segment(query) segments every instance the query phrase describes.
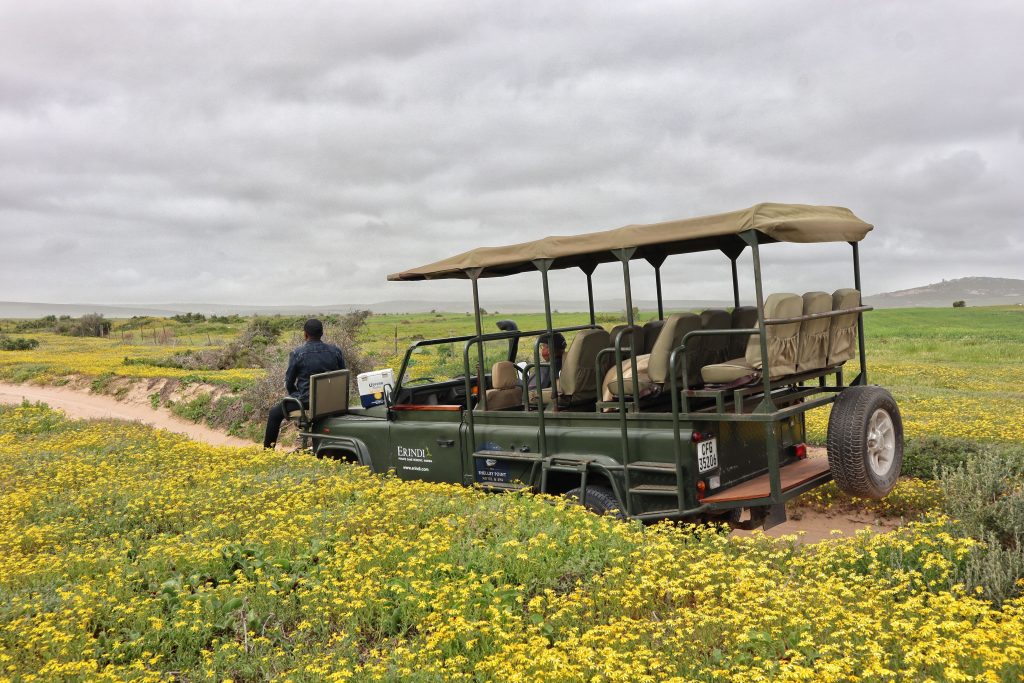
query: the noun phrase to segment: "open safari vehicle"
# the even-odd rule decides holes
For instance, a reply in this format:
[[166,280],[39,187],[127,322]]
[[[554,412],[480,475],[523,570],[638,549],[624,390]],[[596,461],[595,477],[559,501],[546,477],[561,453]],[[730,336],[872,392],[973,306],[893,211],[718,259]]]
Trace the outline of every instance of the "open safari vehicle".
[[[858,244],[872,228],[845,208],[761,203],[748,209],[717,215],[568,236],[556,236],[504,247],[475,249],[446,260],[390,275],[389,280],[411,281],[456,278],[468,280],[472,288],[476,334],[415,342],[408,350],[394,387],[387,387],[382,406],[348,409],[348,382],[331,381],[347,395],[312,403],[302,429],[318,455],[351,459],[379,471],[394,470],[400,478],[479,485],[491,490],[527,489],[575,498],[591,509],[645,522],[666,519],[715,520],[746,528],[785,521],[785,501],[832,479],[852,495],[877,498],[888,494],[899,476],[904,446],[898,406],[886,389],[868,384],[864,339]],[[831,292],[765,293],[762,286],[761,249],[776,242],[802,243],[847,242],[852,248],[852,287]],[[671,256],[695,252],[721,253],[732,263],[733,308],[665,314],[660,274]],[[546,327],[521,331],[513,320],[501,321],[494,333],[482,330],[478,283],[484,277],[532,278],[542,289]],[[561,268],[582,271],[589,300],[589,324],[560,328],[553,325],[548,273]],[[627,323],[608,331],[598,324],[591,277],[601,263],[621,264]],[[641,258],[653,267],[658,303],[658,319],[639,325],[632,305],[630,263]],[[804,435],[806,411],[832,403],[827,457],[809,457]],[[737,258],[751,249],[755,302],[741,303]],[[569,340],[564,355],[544,358],[541,345],[558,334]],[[847,381],[846,364],[859,359],[858,373]]]

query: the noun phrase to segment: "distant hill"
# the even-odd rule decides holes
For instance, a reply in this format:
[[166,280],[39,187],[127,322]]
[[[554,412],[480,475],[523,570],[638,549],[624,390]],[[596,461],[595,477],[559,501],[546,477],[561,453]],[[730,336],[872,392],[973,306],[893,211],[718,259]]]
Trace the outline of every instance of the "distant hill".
[[879,308],[914,307],[951,307],[954,301],[964,301],[967,306],[978,306],[1024,304],[1024,280],[1020,279],[981,277],[964,277],[931,284],[920,287],[864,297],[864,303]]
[[[393,300],[367,304],[297,305],[272,306],[195,303],[167,303],[130,305],[0,302],[0,318],[37,318],[47,315],[68,315],[76,317],[89,313],[99,313],[109,318],[128,318],[134,316],[170,316],[181,313],[194,312],[207,314],[272,315],[301,315],[319,313],[345,313],[355,310],[367,309],[377,313],[420,313],[433,311],[459,313],[471,311],[471,301],[431,301]],[[969,306],[1024,304],[1024,279],[968,277],[939,282],[915,288],[867,296],[864,300],[866,304],[879,308],[914,307],[950,307],[954,301],[962,300]],[[482,301],[486,310],[512,314],[541,311],[540,301],[509,301]],[[731,302],[722,300],[665,300],[664,307],[668,311],[732,306]],[[587,311],[586,300],[556,300],[551,303],[554,310],[565,312]],[[622,300],[600,299],[594,302],[597,310],[608,312],[624,310]],[[634,300],[634,305],[648,311],[656,309],[656,300]]]
[[[234,314],[243,315],[303,315],[319,313],[346,313],[356,310],[370,310],[377,314],[394,313],[423,313],[433,311],[456,313],[470,312],[472,305],[468,299],[463,301],[420,301],[402,300],[384,301],[371,304],[266,306],[199,303],[176,303],[128,305],[35,303],[31,302],[0,302],[0,319],[34,319],[49,315],[67,315],[75,317],[90,313],[99,313],[108,318],[129,318],[133,316],[148,316],[169,317],[177,314],[191,312],[222,315]],[[484,301],[484,307],[491,312],[516,313],[536,312],[543,309],[539,301]],[[731,302],[711,300],[665,300],[665,310],[680,310],[730,306]],[[552,309],[563,312],[587,311],[587,301],[554,300]],[[624,311],[624,303],[620,300],[597,300],[594,305],[598,311]],[[655,310],[658,304],[652,300],[635,300],[633,304],[644,310]]]

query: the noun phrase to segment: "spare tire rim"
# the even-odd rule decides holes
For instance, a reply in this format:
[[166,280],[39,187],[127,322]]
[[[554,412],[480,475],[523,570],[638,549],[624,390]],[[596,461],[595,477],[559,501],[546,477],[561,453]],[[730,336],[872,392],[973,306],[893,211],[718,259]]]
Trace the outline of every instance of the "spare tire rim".
[[867,450],[869,463],[875,475],[884,476],[889,474],[895,455],[895,428],[891,417],[886,410],[880,408],[873,413],[869,421],[867,433]]

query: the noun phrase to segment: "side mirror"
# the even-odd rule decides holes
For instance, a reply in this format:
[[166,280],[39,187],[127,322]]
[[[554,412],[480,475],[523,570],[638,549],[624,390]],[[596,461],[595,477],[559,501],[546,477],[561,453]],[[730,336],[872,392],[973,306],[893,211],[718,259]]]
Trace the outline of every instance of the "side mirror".
[[393,400],[393,386],[390,384],[385,384],[383,387],[384,403],[386,411],[387,420],[391,420],[394,418],[394,414],[392,410]]

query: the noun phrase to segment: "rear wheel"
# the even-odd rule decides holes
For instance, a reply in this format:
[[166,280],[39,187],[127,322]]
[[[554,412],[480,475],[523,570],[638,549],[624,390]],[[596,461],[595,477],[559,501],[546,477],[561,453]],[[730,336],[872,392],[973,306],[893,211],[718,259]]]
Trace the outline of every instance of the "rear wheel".
[[[615,518],[624,520],[626,516],[622,506],[610,488],[602,486],[587,486],[585,505],[587,510],[599,515],[610,515]],[[578,503],[581,499],[582,490],[579,486],[563,494],[566,498]]]
[[829,421],[827,441],[828,458],[832,475],[841,490],[853,496],[878,499],[887,495],[896,484],[901,470],[903,457],[903,425],[898,407],[890,392],[879,386],[854,386],[842,390],[833,406]]

